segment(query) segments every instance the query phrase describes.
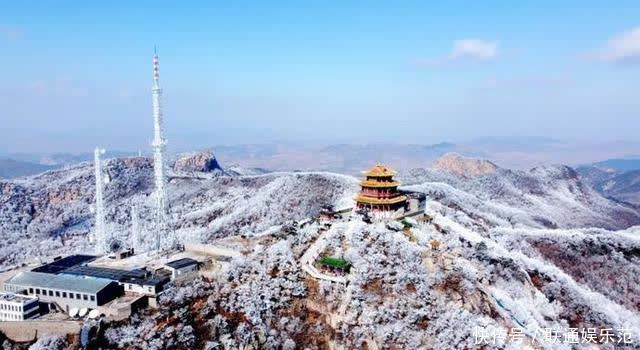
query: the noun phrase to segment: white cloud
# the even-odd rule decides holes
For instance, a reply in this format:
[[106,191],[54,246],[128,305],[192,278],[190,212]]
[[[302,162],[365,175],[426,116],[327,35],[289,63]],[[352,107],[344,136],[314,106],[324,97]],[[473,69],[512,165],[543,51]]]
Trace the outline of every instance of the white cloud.
[[449,60],[462,60],[466,59],[480,61],[486,61],[494,59],[497,55],[497,42],[487,41],[476,39],[464,39],[455,41],[453,49],[449,56],[448,55]]
[[625,64],[640,64],[640,26],[617,35],[610,39],[604,49],[597,56],[598,59],[611,63],[624,65]]
[[468,61],[477,62],[485,62],[490,61],[496,58],[498,54],[498,46],[497,42],[471,38],[467,39],[462,39],[454,41],[453,46],[450,53],[443,57],[420,59],[416,62],[421,65],[425,65],[444,64],[444,63]]

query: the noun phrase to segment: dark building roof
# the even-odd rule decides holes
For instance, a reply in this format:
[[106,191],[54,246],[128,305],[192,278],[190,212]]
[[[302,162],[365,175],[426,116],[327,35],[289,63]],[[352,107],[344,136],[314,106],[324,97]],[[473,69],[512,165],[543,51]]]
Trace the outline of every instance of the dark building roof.
[[128,283],[140,285],[160,287],[169,282],[171,274],[167,270],[167,274],[150,276],[148,271],[139,269],[131,270],[125,270],[109,268],[86,266],[75,266],[61,272],[60,275],[69,275],[90,277],[115,281],[122,283]]
[[79,255],[71,255],[64,258],[58,259],[50,263],[43,265],[32,270],[34,272],[47,273],[54,274],[58,273],[63,270],[67,269],[74,266],[81,265],[96,259],[96,256],[88,255]]
[[60,274],[83,276],[108,279],[115,281],[121,281],[122,279],[135,278],[144,279],[148,273],[143,270],[124,270],[100,267],[84,266],[74,266],[60,272]]
[[177,269],[183,268],[189,266],[196,265],[199,263],[195,260],[190,258],[183,258],[181,259],[175,260],[167,263],[166,266],[168,266],[172,268]]

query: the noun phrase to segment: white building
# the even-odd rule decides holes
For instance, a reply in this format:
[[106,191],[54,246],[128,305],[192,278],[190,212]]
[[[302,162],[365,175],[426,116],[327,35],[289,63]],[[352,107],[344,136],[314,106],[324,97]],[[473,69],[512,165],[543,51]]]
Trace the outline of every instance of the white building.
[[8,280],[4,284],[5,291],[17,293],[22,293],[32,296],[37,296],[41,302],[55,305],[66,312],[73,308],[87,308],[94,309],[122,295],[122,287],[117,283],[107,279],[64,275],[57,275],[45,273],[25,271],[19,273]]
[[124,288],[125,294],[132,295],[138,295],[155,296],[163,290],[163,286],[169,281],[160,278],[142,279],[130,278],[119,281]]
[[34,318],[39,316],[39,303],[37,297],[33,297],[11,293],[6,293],[0,292],[0,321],[22,321]]

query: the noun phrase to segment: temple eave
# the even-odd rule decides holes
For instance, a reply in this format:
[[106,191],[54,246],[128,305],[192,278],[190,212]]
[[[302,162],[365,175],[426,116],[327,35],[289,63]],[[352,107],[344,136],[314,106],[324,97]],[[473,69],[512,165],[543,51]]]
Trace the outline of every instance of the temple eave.
[[386,182],[380,182],[365,180],[364,180],[359,183],[359,185],[363,187],[384,188],[391,188],[396,187],[400,185],[400,182],[396,181]]
[[360,195],[356,197],[355,196],[355,200],[360,203],[375,204],[395,204],[405,202],[407,199],[407,197],[403,195],[398,196],[393,198],[375,198],[367,197]]

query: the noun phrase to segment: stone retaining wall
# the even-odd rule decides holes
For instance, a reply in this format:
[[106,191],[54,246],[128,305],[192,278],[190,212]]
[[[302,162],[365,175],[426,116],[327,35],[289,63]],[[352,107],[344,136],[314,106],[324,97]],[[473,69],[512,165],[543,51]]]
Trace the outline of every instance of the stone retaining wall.
[[76,321],[51,321],[36,320],[32,321],[0,322],[0,331],[10,339],[16,342],[28,342],[33,341],[44,335],[56,335],[65,336],[71,334],[79,334],[81,327],[81,323]]

